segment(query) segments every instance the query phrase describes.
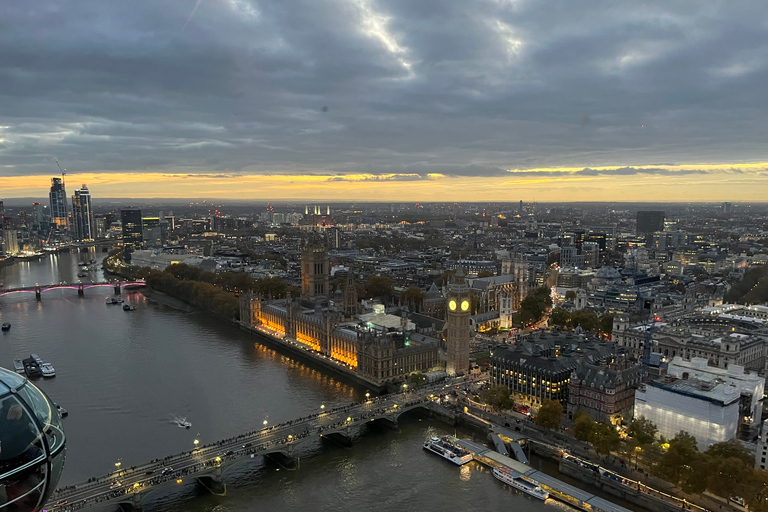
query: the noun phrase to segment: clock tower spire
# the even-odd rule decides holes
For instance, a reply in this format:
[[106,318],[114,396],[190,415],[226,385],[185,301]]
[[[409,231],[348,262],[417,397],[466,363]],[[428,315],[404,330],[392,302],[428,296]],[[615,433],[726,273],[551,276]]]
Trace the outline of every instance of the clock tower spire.
[[446,371],[450,377],[468,373],[469,367],[470,315],[470,294],[468,286],[465,281],[465,274],[460,264],[448,287],[447,300],[447,333],[446,337],[447,351],[447,358]]

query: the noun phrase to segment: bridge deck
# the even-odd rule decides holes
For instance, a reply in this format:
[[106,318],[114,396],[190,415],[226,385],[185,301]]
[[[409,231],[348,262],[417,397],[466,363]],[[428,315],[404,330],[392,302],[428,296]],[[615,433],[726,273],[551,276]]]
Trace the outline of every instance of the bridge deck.
[[107,502],[122,502],[132,500],[134,494],[145,494],[159,486],[175,482],[183,483],[191,478],[213,475],[217,478],[228,466],[244,459],[276,452],[281,452],[290,456],[296,446],[309,439],[316,439],[332,433],[343,433],[354,427],[379,419],[396,420],[398,416],[412,409],[429,406],[432,401],[431,395],[451,386],[441,385],[374,399],[297,419],[286,423],[239,435],[175,455],[101,476],[91,481],[56,489],[46,510],[60,512],[78,510]]

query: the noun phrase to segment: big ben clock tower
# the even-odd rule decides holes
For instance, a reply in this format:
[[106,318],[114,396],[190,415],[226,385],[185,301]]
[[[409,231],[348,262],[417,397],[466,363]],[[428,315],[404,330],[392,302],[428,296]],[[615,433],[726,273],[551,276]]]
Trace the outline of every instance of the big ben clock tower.
[[460,265],[448,287],[447,300],[447,334],[446,338],[447,348],[447,358],[446,371],[450,377],[468,373],[469,365],[470,319],[470,296],[469,289],[465,281],[465,275]]

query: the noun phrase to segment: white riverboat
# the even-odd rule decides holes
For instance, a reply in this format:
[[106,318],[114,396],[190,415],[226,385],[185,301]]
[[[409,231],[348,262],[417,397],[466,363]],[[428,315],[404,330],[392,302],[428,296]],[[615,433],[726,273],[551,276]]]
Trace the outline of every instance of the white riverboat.
[[549,497],[549,493],[543,489],[536,483],[523,478],[521,474],[500,465],[492,470],[494,477],[503,482],[523,492],[541,500],[545,500]]
[[473,457],[471,453],[455,443],[455,439],[448,436],[441,437],[443,438],[433,437],[426,440],[423,445],[424,449],[432,452],[450,461],[459,466],[472,461]]

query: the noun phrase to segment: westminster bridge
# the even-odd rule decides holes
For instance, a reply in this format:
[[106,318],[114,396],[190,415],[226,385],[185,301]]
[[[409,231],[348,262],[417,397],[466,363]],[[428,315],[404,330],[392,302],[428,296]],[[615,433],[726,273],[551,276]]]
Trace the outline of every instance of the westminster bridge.
[[354,430],[373,421],[396,431],[399,416],[409,411],[418,410],[454,419],[454,413],[439,403],[438,395],[454,387],[453,383],[442,383],[410,391],[369,399],[359,404],[351,404],[235,436],[213,443],[199,446],[192,450],[154,460],[141,465],[115,471],[80,483],[56,489],[46,507],[49,512],[65,512],[106,505],[116,505],[125,511],[140,510],[142,501],[150,494],[171,486],[176,486],[195,481],[214,494],[222,495],[226,493],[226,485],[221,479],[228,471],[257,457],[266,457],[286,469],[297,469],[297,461],[293,454],[301,444],[310,440],[325,439],[346,446],[351,446]]

